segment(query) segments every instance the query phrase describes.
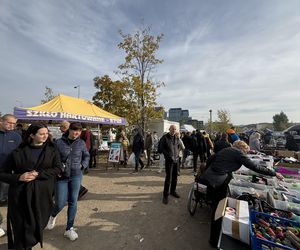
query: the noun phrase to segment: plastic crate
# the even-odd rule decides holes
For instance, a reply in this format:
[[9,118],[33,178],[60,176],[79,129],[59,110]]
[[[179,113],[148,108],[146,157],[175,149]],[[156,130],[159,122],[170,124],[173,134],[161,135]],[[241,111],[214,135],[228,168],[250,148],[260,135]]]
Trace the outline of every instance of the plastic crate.
[[249,188],[255,188],[253,189],[261,190],[265,191],[271,188],[272,188],[274,187],[264,185],[262,184],[255,183],[249,182],[244,180],[232,179],[230,182],[231,185],[244,187]]
[[[298,203],[293,202],[293,198],[288,201],[286,201],[274,199],[273,192],[275,191],[271,190],[270,189],[267,195],[267,200],[271,206],[272,206],[276,209],[278,209],[292,212],[298,215],[300,215],[300,204]],[[279,191],[277,191],[278,195],[278,198],[282,197],[281,196],[281,192]],[[299,200],[299,198],[296,199]]]
[[229,184],[229,191],[230,197],[235,198],[243,194],[249,193],[250,194],[255,195],[259,198],[263,200],[267,200],[267,190],[259,190],[254,188],[246,187],[237,186]]
[[273,207],[265,201],[261,200],[260,203],[262,211],[262,212],[267,213],[274,213],[278,214],[278,216],[282,218],[289,219],[291,215],[291,212],[283,210],[277,209]]
[[263,219],[275,224],[280,225],[283,227],[291,226],[292,227],[300,227],[300,223],[289,220],[283,218],[277,217],[272,216],[269,214],[258,212],[251,210],[250,213],[250,219],[249,228],[250,226],[249,233],[250,231],[251,249],[254,250],[272,250],[277,249],[275,250],[285,249],[292,250],[297,248],[287,246],[285,245],[278,244],[274,242],[256,237],[255,233],[254,232],[252,224],[257,223],[258,219]]
[[[253,175],[247,175],[237,174],[233,174],[233,179],[236,180],[244,181],[249,182],[253,182]],[[277,187],[277,182],[278,182],[276,178],[274,177],[259,175],[261,174],[256,173],[255,176],[260,177],[265,177],[263,178],[267,180],[267,186],[272,186]],[[255,184],[260,184],[258,183],[257,183]]]

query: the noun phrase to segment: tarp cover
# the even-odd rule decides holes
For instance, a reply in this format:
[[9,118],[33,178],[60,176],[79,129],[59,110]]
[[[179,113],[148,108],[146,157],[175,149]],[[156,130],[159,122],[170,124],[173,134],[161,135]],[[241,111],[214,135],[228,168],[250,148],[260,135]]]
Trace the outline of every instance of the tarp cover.
[[196,130],[192,125],[184,124],[183,124],[180,129],[180,131],[185,132],[194,132],[192,131]]
[[39,106],[32,107],[28,108],[24,108],[14,107],[14,114],[18,119],[25,120],[42,120],[63,121],[61,120],[75,121],[89,123],[105,124],[120,125],[126,125],[126,119],[115,115],[104,110],[98,107],[91,102],[83,99],[67,96],[60,94],[48,102]]

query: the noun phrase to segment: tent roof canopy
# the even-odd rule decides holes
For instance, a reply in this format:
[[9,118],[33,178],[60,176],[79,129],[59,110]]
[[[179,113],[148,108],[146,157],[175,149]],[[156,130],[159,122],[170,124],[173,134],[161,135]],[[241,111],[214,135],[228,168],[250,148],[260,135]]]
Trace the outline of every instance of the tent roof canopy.
[[41,105],[28,108],[15,108],[14,113],[18,119],[29,120],[54,120],[59,121],[63,120],[84,122],[88,123],[107,124],[122,125],[126,125],[126,119],[108,112],[102,109],[95,105],[91,102],[84,99],[76,98],[60,94],[48,102]]
[[187,124],[183,124],[180,129],[180,131],[185,132],[192,132],[196,130],[192,125]]

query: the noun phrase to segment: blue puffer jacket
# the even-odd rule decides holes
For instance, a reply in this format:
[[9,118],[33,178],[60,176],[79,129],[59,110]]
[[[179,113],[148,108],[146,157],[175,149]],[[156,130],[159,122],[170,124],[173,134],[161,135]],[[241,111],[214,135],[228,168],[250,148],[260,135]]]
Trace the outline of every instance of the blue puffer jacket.
[[73,176],[81,174],[81,170],[83,166],[83,168],[88,168],[90,156],[85,143],[82,139],[78,138],[72,143],[70,143],[67,137],[68,136],[63,135],[60,139],[56,140],[56,142],[61,159],[62,163],[68,161],[71,167],[71,176]]
[[17,132],[13,131],[4,131],[0,130],[0,169],[1,169],[5,166],[2,166],[5,161],[6,160],[8,155],[15,149],[17,148],[22,141],[22,139],[20,135]]

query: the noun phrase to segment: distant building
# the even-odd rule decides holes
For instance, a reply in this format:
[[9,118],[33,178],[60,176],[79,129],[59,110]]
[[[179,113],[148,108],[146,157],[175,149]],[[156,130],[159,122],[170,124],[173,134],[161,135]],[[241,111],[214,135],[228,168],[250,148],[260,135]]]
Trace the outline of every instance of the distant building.
[[170,107],[169,112],[168,120],[173,121],[179,122],[181,124],[179,125],[187,124],[192,125],[197,129],[202,129],[204,128],[204,124],[203,121],[199,121],[195,119],[191,119],[193,118],[189,116],[189,110],[185,109],[186,110],[182,110],[181,108],[171,108]]
[[181,115],[182,118],[184,119],[188,119],[189,117],[189,111],[187,110],[182,110]]
[[196,128],[197,129],[204,129],[204,122],[202,121],[200,121],[196,119],[191,119],[193,120],[190,120],[188,124],[189,124]]
[[157,112],[162,111],[163,113],[162,117],[160,118],[167,119],[167,112],[165,112],[163,107],[155,107],[155,111]]
[[182,119],[182,109],[180,108],[171,108],[170,107],[169,112],[168,120],[173,121],[180,122]]

